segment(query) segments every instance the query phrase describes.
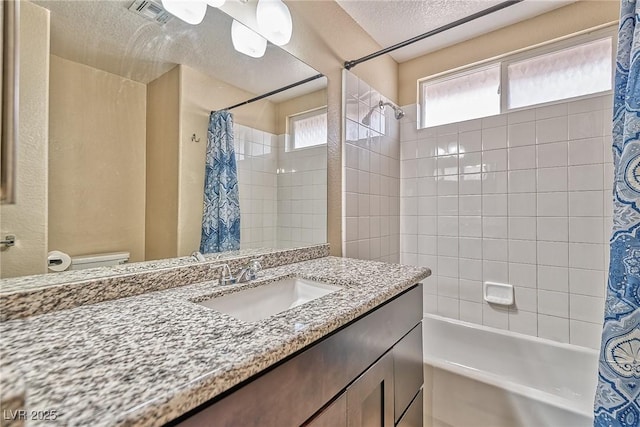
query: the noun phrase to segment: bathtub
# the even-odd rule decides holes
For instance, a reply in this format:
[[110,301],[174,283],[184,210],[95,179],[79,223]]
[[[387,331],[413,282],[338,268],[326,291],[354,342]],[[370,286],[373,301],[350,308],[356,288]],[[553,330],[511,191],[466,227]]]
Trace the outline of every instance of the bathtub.
[[598,352],[594,350],[450,319],[434,315],[425,315],[423,321],[425,376],[425,426],[446,427],[588,427],[593,425],[593,399],[597,382]]

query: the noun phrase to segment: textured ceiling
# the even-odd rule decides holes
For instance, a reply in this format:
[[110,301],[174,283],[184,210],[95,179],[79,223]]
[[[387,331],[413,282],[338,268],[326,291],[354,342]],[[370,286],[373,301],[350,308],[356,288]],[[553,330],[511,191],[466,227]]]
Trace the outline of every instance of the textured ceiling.
[[[379,44],[384,48],[414,37],[465,17],[502,2],[504,0],[394,0],[390,1],[368,0],[337,0],[338,4]],[[391,56],[398,62],[403,62],[428,53],[532,17],[573,2],[572,1],[526,0],[522,2],[442,33],[393,52]]]
[[[217,9],[209,8],[205,19],[200,25],[192,26],[174,18],[163,26],[150,21],[128,10],[133,0],[39,0],[33,2],[51,10],[51,52],[55,55],[144,83],[150,82],[178,64],[183,64],[235,86],[256,94],[262,94],[312,76],[318,72],[280,48],[269,43],[264,57],[256,59],[236,52],[231,43],[231,18]],[[276,102],[318,89],[326,85],[326,79],[321,79],[298,90],[291,90],[271,98]]]

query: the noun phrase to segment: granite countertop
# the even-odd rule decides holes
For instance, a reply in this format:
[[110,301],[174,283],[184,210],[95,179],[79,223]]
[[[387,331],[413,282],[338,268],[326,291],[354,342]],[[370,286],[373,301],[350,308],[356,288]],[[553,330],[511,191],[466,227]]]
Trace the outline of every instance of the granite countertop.
[[[190,256],[171,258],[157,260],[127,263],[119,265],[78,270],[69,270],[57,273],[49,273],[3,279],[0,282],[0,293],[19,292],[79,282],[128,275],[155,272],[159,270],[174,269],[178,267],[191,267],[202,263],[196,261]],[[328,245],[313,245],[308,247],[298,248],[283,248],[279,249],[267,248],[252,248],[225,252],[214,254],[204,254],[205,262],[218,263],[233,259],[262,256],[279,252],[293,252],[326,247]]]
[[[26,410],[31,411],[57,411],[56,425],[129,426],[158,426],[170,421],[258,373],[374,308],[429,275],[430,271],[424,268],[332,257],[325,257],[263,270],[255,282],[224,287],[213,281],[178,287],[0,323],[0,359],[6,368],[21,372],[26,391]],[[341,290],[258,322],[247,323],[194,303],[242,288],[257,286],[286,275],[294,275],[342,286]],[[51,424],[51,421],[27,421],[27,426]]]
[[312,259],[329,256],[329,245],[323,244],[305,247],[284,249],[248,249],[227,252],[216,255],[205,255],[205,262],[197,262],[192,258],[181,258],[142,262],[117,266],[20,277],[0,280],[0,321],[13,320],[120,298],[173,288],[181,285],[215,280],[219,278],[225,263],[234,271],[237,271],[253,258],[259,257],[264,268],[271,268]]
[[23,376],[20,372],[16,371],[14,366],[2,365],[0,369],[0,426],[5,427],[18,427],[24,424],[23,420],[17,419],[11,419],[10,414],[14,414],[18,411],[24,408],[24,403],[25,393],[24,384],[22,380]]

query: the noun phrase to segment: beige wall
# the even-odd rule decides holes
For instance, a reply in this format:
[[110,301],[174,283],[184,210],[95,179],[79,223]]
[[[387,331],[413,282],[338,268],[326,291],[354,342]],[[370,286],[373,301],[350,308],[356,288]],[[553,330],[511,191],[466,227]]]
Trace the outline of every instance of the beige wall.
[[[342,207],[341,202],[342,180],[342,122],[341,118],[342,100],[342,71],[344,62],[367,55],[382,48],[334,1],[306,1],[286,1],[293,18],[293,35],[291,41],[283,48],[323,74],[328,78],[327,97],[328,117],[328,241],[331,246],[331,255],[341,255],[341,223]],[[390,56],[386,55],[353,68],[354,74],[366,81],[389,99],[397,102],[398,76],[398,65]],[[252,28],[257,29],[255,18],[255,10],[256,0],[249,0],[248,3],[226,2],[222,9],[227,13]]]
[[[183,256],[199,249],[203,208],[203,196],[208,118],[211,111],[221,109],[257,96],[256,95],[225,83],[185,66],[181,66],[181,100],[180,104],[179,171],[178,234],[177,256]],[[233,110],[234,122],[271,133],[275,133],[276,113],[275,105],[265,99]],[[192,142],[191,138],[194,132],[201,142]]]
[[583,0],[530,19],[437,51],[400,64],[399,69],[399,104],[404,105],[416,103],[417,89],[416,80],[438,73],[492,58],[543,43],[618,20],[619,16],[619,0],[589,1]]
[[17,239],[16,246],[0,251],[0,276],[4,278],[30,274],[46,273],[47,269],[47,168],[49,93],[49,11],[27,2],[21,2],[21,21],[20,30],[21,52],[20,62],[19,137],[17,159],[17,183],[16,204],[0,206],[0,229],[3,239],[6,233],[14,233]]
[[[210,112],[250,99],[256,95],[225,83],[181,64],[148,85],[147,190],[147,259],[154,259],[187,255],[199,249],[203,208],[204,164],[206,154],[208,119]],[[276,131],[276,105],[264,100],[233,110],[235,123],[272,133]],[[191,141],[194,133],[199,142]]]
[[[145,241],[146,257],[150,259],[188,254],[198,246],[202,208],[203,155],[205,147],[207,115],[211,111],[255,96],[222,83],[183,67],[150,84],[148,90],[148,126],[147,145],[147,169],[146,200],[147,204]],[[330,124],[329,135],[329,239],[336,255],[340,253],[341,178],[340,174],[341,146],[340,112],[341,106],[341,71],[343,62],[369,53],[380,48],[337,4],[330,2],[302,2],[290,5],[295,23],[294,39],[285,48],[329,77],[328,111]],[[397,64],[388,56],[357,67],[354,71],[370,82],[389,98],[396,99]],[[236,122],[272,133],[277,131],[275,105],[265,101],[235,110]],[[174,100],[181,98],[182,115],[176,120],[177,106],[164,104],[166,97]],[[191,143],[191,136],[195,132],[202,143]],[[169,95],[159,88],[163,85],[173,87]],[[167,142],[172,138],[180,146],[172,146]],[[176,183],[170,176],[180,176]],[[350,43],[342,42],[348,38]]]
[[[165,144],[170,136],[184,148],[189,146],[191,134],[195,132],[202,141],[196,150],[186,150],[187,158],[181,160],[180,171],[188,171],[199,152],[203,150],[206,137],[206,116],[209,110],[223,107],[229,104],[228,100],[218,103],[217,98],[199,97],[197,93],[192,101],[182,103],[191,110],[186,116],[198,121],[194,126],[180,126],[180,120],[176,118],[178,107],[172,106],[154,111],[150,106],[148,122],[156,125],[149,127],[147,138],[148,157],[146,161],[148,169],[146,233],[147,258],[155,258],[178,255],[178,240],[183,253],[190,250],[199,238],[199,217],[202,203],[197,208],[194,200],[202,195],[200,189],[180,202],[180,220],[178,220],[178,185],[193,188],[200,186],[202,167],[194,176],[189,173],[181,176],[180,182],[172,182],[167,176],[174,168],[176,177],[178,173],[179,147]],[[415,103],[416,83],[418,78],[499,55],[616,20],[618,16],[618,1],[582,1],[477,38],[399,65],[387,55],[356,67],[352,71],[377,89],[387,97],[402,104]],[[341,110],[341,72],[344,61],[368,54],[380,48],[335,2],[297,1],[288,3],[294,19],[294,32],[292,41],[283,48],[329,77],[327,99],[329,120],[328,139],[328,210],[328,239],[332,246],[332,254],[340,254],[341,228],[341,159],[342,147]],[[180,97],[180,72],[177,68],[149,85],[148,101],[154,100],[153,105],[162,105],[167,96],[174,100]],[[233,2],[226,2],[225,11],[249,24],[253,17],[251,7]],[[242,119],[244,108],[235,111],[237,122],[269,131],[269,126]],[[172,231],[166,224],[180,222],[190,229],[179,238],[176,230]],[[2,232],[10,223],[12,207],[3,207],[2,212]],[[165,77],[164,84],[172,87],[171,93],[150,93],[155,82],[157,88]],[[23,25],[23,31],[48,33],[46,25]],[[39,110],[27,113],[28,117],[46,117],[46,106],[38,105]],[[16,254],[30,240],[46,241],[46,236],[41,239],[26,239],[10,252]],[[29,196],[39,200],[40,206],[46,205],[46,192]],[[38,127],[29,125],[23,135],[38,135]],[[25,3],[25,16],[41,8]],[[37,78],[38,84],[23,91],[38,90],[38,86],[47,82],[46,78]],[[37,72],[37,67],[23,67],[24,73],[33,74]],[[260,112],[260,117],[267,122],[268,107]],[[46,166],[41,166],[29,170],[46,171]],[[37,209],[29,209],[28,215],[36,215]],[[226,90],[222,84],[211,91]],[[161,167],[150,167],[159,159]],[[39,220],[46,228],[46,217]],[[9,254],[7,250],[3,255],[3,263]],[[250,96],[238,96],[240,102]],[[158,242],[176,242],[162,246]],[[44,131],[39,139],[47,139]],[[148,189],[163,189],[150,193]],[[255,5],[255,0],[250,0],[249,5]],[[39,158],[30,154],[30,160]],[[168,214],[159,215],[160,210]],[[37,47],[29,52],[39,51]],[[29,149],[25,144],[24,152]]]
[[[344,61],[356,59],[376,51],[381,48],[363,29],[334,2],[322,1],[291,1],[287,3],[291,10],[294,22],[294,34],[291,43],[283,47],[288,51],[325,75],[329,79],[327,96],[328,114],[328,214],[328,228],[327,233],[332,255],[341,256],[342,224],[342,145],[343,141],[342,118],[342,72]],[[355,67],[352,71],[388,98],[397,102],[398,65],[390,56],[386,55]]]
[[323,89],[307,94],[276,104],[277,113],[276,114],[276,130],[275,134],[279,135],[287,133],[287,120],[289,116],[302,113],[308,111],[318,108],[323,107],[327,105],[327,89]]
[[147,89],[146,190],[146,216],[145,251],[147,260],[177,257],[178,189],[178,172],[179,152],[178,141],[180,137],[180,66],[176,67],[148,84]]
[[49,178],[49,249],[62,251],[74,255],[125,251],[130,253],[131,262],[144,260],[145,218],[145,150],[146,128],[146,85],[81,64],[52,55],[50,75]]
[[[200,72],[187,66],[181,65],[181,113],[184,124],[184,136],[188,136],[189,143],[194,132],[199,136],[204,136],[205,142],[208,125],[208,118],[211,111],[218,110],[253,98],[258,95],[229,84]],[[276,114],[275,105],[267,100],[262,100],[233,109],[234,122],[270,133],[275,133]]]
[[[335,86],[333,90],[341,97],[341,74],[345,61],[359,58],[379,50],[381,46],[376,42],[334,1],[303,0],[287,2],[292,14],[294,25],[292,40],[282,48],[327,76],[330,82]],[[392,101],[397,101],[397,78],[398,64],[388,54],[354,67],[351,71]]]

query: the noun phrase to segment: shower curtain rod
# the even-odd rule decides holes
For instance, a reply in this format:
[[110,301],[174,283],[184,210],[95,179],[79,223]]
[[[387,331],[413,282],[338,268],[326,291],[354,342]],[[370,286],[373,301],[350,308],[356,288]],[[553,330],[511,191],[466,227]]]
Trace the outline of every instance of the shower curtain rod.
[[287,90],[307,83],[315,80],[325,76],[322,74],[318,74],[313,76],[297,82],[280,88],[264,94],[245,101],[225,108],[217,111],[231,110],[232,109],[252,103]]
[[422,40],[445,31],[498,11],[510,6],[514,5],[523,1],[524,0],[510,0],[498,4],[453,22],[437,28],[412,38],[383,49],[355,60],[347,61],[344,64],[344,68],[349,70],[359,64],[370,60],[404,47]]

